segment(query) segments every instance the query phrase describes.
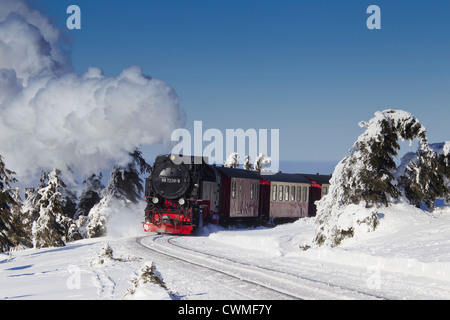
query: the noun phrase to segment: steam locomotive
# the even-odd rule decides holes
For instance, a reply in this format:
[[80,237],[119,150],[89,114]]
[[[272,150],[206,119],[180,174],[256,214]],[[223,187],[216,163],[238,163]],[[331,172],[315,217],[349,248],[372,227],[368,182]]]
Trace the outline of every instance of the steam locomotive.
[[279,173],[267,175],[262,175],[258,172],[234,168],[229,168],[208,164],[204,157],[187,156],[170,154],[157,156],[150,176],[146,179],[145,188],[145,198],[147,202],[145,213],[144,231],[149,232],[180,234],[191,234],[202,225],[210,223],[230,224],[240,222],[251,224],[262,224],[272,221],[291,220],[314,215],[315,211],[314,201],[319,199],[327,188],[330,176]]

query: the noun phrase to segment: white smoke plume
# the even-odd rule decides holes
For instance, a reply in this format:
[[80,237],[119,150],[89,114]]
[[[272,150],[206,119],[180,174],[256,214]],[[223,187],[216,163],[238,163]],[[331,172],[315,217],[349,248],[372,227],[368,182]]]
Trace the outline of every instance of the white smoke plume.
[[86,173],[110,168],[112,162],[122,162],[135,147],[169,141],[173,130],[185,125],[185,116],[179,107],[178,98],[174,90],[163,81],[144,75],[140,66],[133,66],[124,70],[117,77],[106,77],[99,68],[90,68],[81,76],[70,71],[72,67],[68,55],[60,49],[60,31],[51,25],[46,17],[39,12],[31,9],[24,0],[0,0],[0,153],[10,169],[16,171],[19,177],[27,175],[35,175],[42,169],[59,168],[63,170],[69,167],[81,173]]

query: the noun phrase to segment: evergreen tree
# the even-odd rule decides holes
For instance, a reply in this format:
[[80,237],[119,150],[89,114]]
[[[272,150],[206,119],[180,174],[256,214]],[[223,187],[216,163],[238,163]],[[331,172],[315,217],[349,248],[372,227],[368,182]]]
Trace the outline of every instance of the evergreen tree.
[[329,193],[317,203],[316,235],[315,242],[320,245],[326,243],[332,246],[338,245],[344,238],[352,237],[354,232],[353,227],[348,226],[348,217],[344,214],[346,205],[365,203],[365,206],[374,208],[367,216],[358,218],[358,225],[367,226],[367,230],[374,230],[378,223],[376,208],[379,204],[389,206],[389,202],[400,197],[401,193],[397,187],[394,175],[397,169],[394,159],[400,147],[398,140],[400,139],[412,141],[418,139],[421,150],[427,150],[428,144],[425,128],[421,125],[417,119],[407,112],[399,110],[387,110],[380,112],[376,112],[374,117],[368,122],[361,122],[360,126],[366,128],[365,132],[359,137],[351,150],[351,154],[343,159],[336,167],[332,176]]
[[143,187],[142,180],[139,174],[149,173],[152,167],[146,163],[142,156],[141,152],[136,148],[133,153],[130,153],[130,161],[124,166],[115,166],[111,173],[109,182],[102,199],[89,211],[88,222],[85,228],[86,234],[90,237],[99,237],[106,235],[106,223],[111,215],[132,204],[137,204],[142,199]]
[[20,192],[19,188],[15,188],[13,194],[13,199],[16,203],[11,206],[11,230],[9,234],[9,237],[15,247],[23,248],[32,247],[31,236],[31,224],[27,214],[22,212],[22,200],[20,196]]
[[239,162],[238,157],[239,159],[239,154],[237,153],[231,153],[228,157],[224,163],[224,167],[233,168],[235,168],[239,166]]
[[60,176],[61,172],[55,168],[48,176],[48,185],[38,190],[40,196],[39,205],[39,217],[33,224],[32,232],[34,248],[53,247],[58,247],[65,246],[66,236],[66,229],[62,223],[61,224],[63,213],[63,203],[62,196],[60,189],[66,187]]
[[400,193],[393,183],[395,179],[394,174],[397,168],[394,159],[397,155],[400,148],[398,141],[400,139],[411,141],[415,139],[419,139],[421,148],[425,149],[428,144],[426,136],[426,129],[410,113],[397,110],[388,110],[381,112],[377,112],[375,118],[371,119],[369,123],[363,122],[359,125],[367,128],[365,133],[358,138],[351,151],[351,155],[342,161],[345,170],[344,179],[341,180],[341,186],[344,193],[340,199],[343,204],[359,204],[362,200],[369,206],[381,203],[387,206],[389,204],[389,200],[398,198]]
[[76,193],[72,190],[66,185],[63,185],[65,186],[61,188],[62,206],[63,215],[68,218],[73,219],[75,216],[77,208],[77,201],[78,201]]
[[246,170],[253,170],[253,166],[250,161],[250,157],[248,154],[245,159],[245,164],[244,162],[243,168]]
[[142,194],[144,190],[143,181],[140,177],[140,174],[149,173],[151,169],[151,166],[145,162],[139,149],[135,149],[133,153],[130,153],[131,160],[124,166],[116,166],[113,168],[107,188],[107,193],[113,197],[122,200],[126,200],[136,204],[142,199]]
[[12,206],[17,204],[14,198],[14,192],[10,184],[16,182],[16,180],[14,177],[15,173],[12,171],[6,168],[5,164],[1,155],[0,156],[0,252],[8,251],[10,247],[15,245],[10,238],[14,231],[12,223],[12,214],[11,210]]
[[[39,200],[41,199],[41,195],[38,191],[44,188],[48,185],[48,172],[42,170],[39,181],[36,187],[32,188],[25,188],[24,192],[25,198],[23,202],[22,208],[22,212],[26,215],[26,219],[30,221],[30,226],[34,222],[39,218],[40,206]],[[31,231],[31,226],[30,229]]]
[[402,158],[402,162],[399,168],[398,179],[398,186],[410,203],[419,208],[423,202],[430,209],[434,209],[435,201],[440,198],[450,200],[450,186],[447,181],[450,179],[448,161],[448,154],[445,154],[442,149],[443,143],[440,144],[435,144],[421,148],[415,153],[408,153]]
[[270,165],[271,161],[271,159],[267,157],[262,153],[261,152],[255,161],[254,167],[253,165],[255,171],[260,171],[258,172],[264,171],[263,166],[268,165]]
[[97,174],[92,174],[82,182],[85,186],[80,198],[79,202],[77,206],[77,210],[74,218],[76,219],[80,216],[88,216],[89,212],[96,204],[100,202],[102,195],[102,193],[105,187],[101,181],[102,177],[101,173]]

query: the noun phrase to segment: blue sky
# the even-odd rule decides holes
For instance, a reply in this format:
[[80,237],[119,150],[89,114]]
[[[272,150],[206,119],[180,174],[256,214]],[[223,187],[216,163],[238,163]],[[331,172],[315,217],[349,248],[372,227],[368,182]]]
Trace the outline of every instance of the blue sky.
[[[192,129],[194,120],[203,120],[203,129],[216,128],[224,131],[228,128],[280,129],[280,160],[313,162],[324,161],[336,162],[343,158],[362,131],[357,125],[360,120],[369,120],[375,111],[389,108],[406,110],[412,113],[427,127],[429,140],[435,142],[450,140],[449,122],[450,118],[450,2],[445,0],[412,1],[352,0],[347,1],[325,0],[260,0],[256,1],[244,0],[154,0],[105,1],[99,0],[32,0],[31,2],[48,14],[57,26],[65,30],[71,40],[73,65],[76,72],[84,73],[90,65],[100,67],[106,75],[117,75],[128,65],[139,64],[146,74],[165,80],[178,94],[181,106],[187,114],[187,128]],[[66,7],[76,3],[81,9],[82,29],[69,31],[65,27],[67,16]],[[366,27],[367,7],[374,4],[381,8],[381,30],[370,30]]]

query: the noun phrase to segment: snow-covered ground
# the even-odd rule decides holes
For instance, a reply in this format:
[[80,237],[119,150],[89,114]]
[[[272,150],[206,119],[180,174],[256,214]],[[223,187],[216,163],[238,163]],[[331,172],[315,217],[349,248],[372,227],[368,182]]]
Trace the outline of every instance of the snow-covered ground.
[[[125,236],[80,240],[61,248],[31,249],[0,255],[0,299],[178,299],[272,299],[277,297],[261,292],[249,282],[239,283],[239,277],[260,283],[267,282],[262,273],[270,273],[275,283],[277,277],[297,277],[308,292],[295,291],[301,298],[360,298],[367,294],[367,298],[406,299],[450,299],[450,208],[443,209],[430,213],[405,205],[394,205],[379,212],[380,224],[375,232],[363,234],[358,233],[358,237],[346,240],[337,248],[314,247],[304,250],[305,246],[310,245],[314,234],[314,218],[308,218],[273,228],[241,229],[228,230],[214,226],[203,227],[197,236],[181,237],[149,235],[148,239],[143,231]],[[128,293],[133,287],[132,280],[139,278],[143,266],[153,263],[168,289],[154,283],[141,284],[134,295]],[[220,268],[219,257],[229,262],[223,263],[224,273],[233,274],[235,279],[226,278],[226,274],[216,275],[211,268]],[[106,259],[101,263],[101,253],[106,243],[113,249],[113,259]],[[142,246],[156,247],[161,252],[168,252],[185,260],[180,262]],[[245,275],[235,273],[241,268],[253,273]],[[241,263],[240,267],[231,272],[231,265]],[[234,281],[232,285],[225,286],[228,281]],[[254,295],[249,295],[249,290],[255,291]],[[208,259],[212,263],[205,268]],[[196,265],[188,264],[195,259]],[[345,289],[346,295],[339,295]]]

